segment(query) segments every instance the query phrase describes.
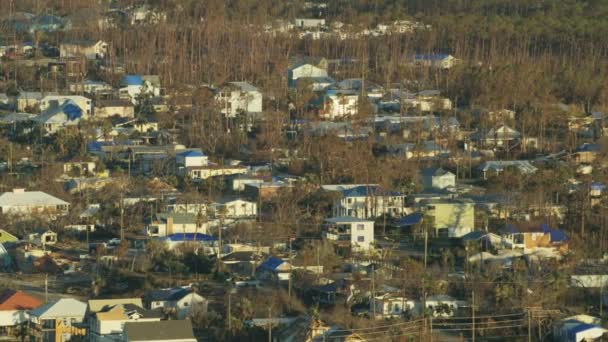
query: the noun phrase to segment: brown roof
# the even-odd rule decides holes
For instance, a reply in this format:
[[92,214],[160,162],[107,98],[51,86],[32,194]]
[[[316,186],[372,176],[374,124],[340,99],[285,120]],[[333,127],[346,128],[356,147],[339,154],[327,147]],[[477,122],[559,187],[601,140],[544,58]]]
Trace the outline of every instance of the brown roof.
[[12,290],[6,290],[0,294],[0,311],[25,310],[29,310],[38,307],[43,304],[39,300],[24,293],[20,291]]
[[191,323],[189,320],[169,320],[167,321],[141,322],[129,322],[125,323],[124,330],[128,340],[133,342],[142,341],[184,340],[189,340],[196,341]]
[[133,105],[132,103],[126,100],[115,99],[113,100],[97,100],[95,103],[95,107],[101,108],[104,107],[132,107]]

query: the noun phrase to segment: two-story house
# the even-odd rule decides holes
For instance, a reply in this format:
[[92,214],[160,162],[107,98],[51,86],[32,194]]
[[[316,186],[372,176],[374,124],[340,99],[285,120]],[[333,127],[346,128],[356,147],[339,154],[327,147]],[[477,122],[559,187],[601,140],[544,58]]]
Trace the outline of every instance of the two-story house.
[[359,250],[363,251],[371,249],[374,241],[374,220],[368,220],[352,217],[342,216],[326,219],[325,221],[327,224],[327,228],[324,235],[328,240],[332,240],[338,243],[346,243],[351,246],[353,250]]
[[376,185],[358,185],[351,188],[347,187],[340,190],[341,196],[333,202],[333,216],[349,216],[364,219],[375,218],[383,215],[396,216],[401,216],[406,214],[405,201],[405,196],[399,192],[389,191],[382,189]]
[[179,320],[193,315],[207,312],[208,300],[198,294],[190,287],[178,287],[176,288],[172,288],[148,291],[143,298],[144,304],[149,310],[161,309],[170,314],[175,315]]

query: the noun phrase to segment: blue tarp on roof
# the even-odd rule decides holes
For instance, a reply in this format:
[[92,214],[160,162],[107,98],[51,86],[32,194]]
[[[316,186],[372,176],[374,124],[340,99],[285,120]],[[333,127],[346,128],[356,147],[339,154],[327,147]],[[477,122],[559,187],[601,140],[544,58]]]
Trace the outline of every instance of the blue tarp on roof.
[[600,146],[601,145],[597,144],[584,143],[584,144],[578,147],[577,147],[576,151],[579,152],[599,152],[600,150]]
[[166,237],[166,239],[173,242],[189,241],[193,241],[208,242],[215,241],[218,239],[216,238],[206,234],[198,233],[176,233],[178,234],[173,234]]
[[188,157],[201,157],[205,156],[202,152],[196,151],[191,151],[193,150],[189,151],[188,151],[180,153],[179,156]]
[[575,340],[576,335],[581,332],[592,329],[598,328],[600,326],[596,325],[584,323],[580,323],[582,324],[576,325],[568,329],[567,330],[567,335],[570,339]]
[[550,231],[550,236],[551,242],[564,242],[568,240],[566,233],[560,230],[554,230]]
[[394,223],[394,226],[401,228],[402,227],[406,227],[414,225],[419,223],[422,222],[423,216],[423,214],[419,212],[415,212],[415,213],[410,214],[401,218]]
[[134,86],[143,85],[144,82],[141,76],[137,75],[125,75],[121,81],[122,86]]
[[68,120],[72,121],[82,117],[82,109],[76,105],[70,102],[70,103],[65,104],[63,107],[63,111],[66,115],[68,119]]
[[361,185],[363,186],[358,186],[353,188],[342,191],[343,197],[355,197],[378,196],[382,195],[387,196],[400,196],[400,193],[396,192],[382,190],[376,186],[373,185],[369,186]]
[[591,190],[600,191],[604,191],[606,187],[607,186],[603,184],[598,182],[592,182],[590,186]]
[[271,256],[262,263],[259,267],[266,270],[271,271],[275,271],[280,265],[284,263],[284,261],[278,258],[274,257]]

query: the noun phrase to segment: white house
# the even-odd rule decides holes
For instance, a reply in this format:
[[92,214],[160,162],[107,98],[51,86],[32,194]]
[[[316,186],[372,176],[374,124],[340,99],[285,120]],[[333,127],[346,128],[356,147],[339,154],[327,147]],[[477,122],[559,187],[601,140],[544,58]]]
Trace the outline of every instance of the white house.
[[434,317],[450,317],[454,316],[456,310],[466,304],[463,300],[457,300],[452,297],[448,295],[434,295],[426,298],[425,303],[426,309],[429,310]]
[[151,310],[162,308],[174,310],[178,319],[183,319],[199,313],[206,313],[207,311],[208,300],[198,294],[190,287],[176,287],[178,288],[173,288],[150,291],[144,295],[144,304]]
[[45,129],[46,134],[53,134],[60,130],[70,126],[75,127],[85,115],[83,110],[72,101],[68,100],[58,107],[49,107],[37,117],[34,118],[34,121]]
[[296,18],[293,23],[295,27],[303,29],[312,28],[319,28],[325,26],[326,22],[325,19],[309,18]]
[[0,195],[0,213],[7,214],[25,215],[49,213],[55,215],[63,215],[67,214],[69,207],[69,203],[60,199],[40,191],[26,191],[23,189],[15,189],[11,192],[6,192]]
[[69,102],[79,107],[82,111],[83,116],[87,117],[92,115],[93,109],[92,100],[83,96],[73,95],[49,95],[42,98],[39,104],[40,111],[43,112],[49,109],[54,108],[58,108]]
[[358,113],[358,105],[359,95],[357,92],[346,90],[340,90],[328,89],[321,99],[322,102],[319,111],[319,116],[324,119],[332,120],[355,115]]
[[258,114],[262,112],[263,108],[262,102],[263,98],[262,93],[254,86],[246,82],[228,82],[219,92],[216,97],[220,111],[227,117],[232,118],[236,117],[238,113],[253,114]]
[[199,150],[189,150],[187,151],[181,152],[176,155],[176,165],[183,167],[197,167],[204,166],[208,165],[209,161],[207,156]]
[[232,179],[232,190],[235,191],[244,191],[245,189],[245,185],[248,184],[260,184],[264,183],[264,180],[259,178],[251,177],[243,175],[239,175],[241,176],[237,176]]
[[422,184],[425,189],[442,189],[451,188],[455,187],[456,183],[456,176],[452,172],[444,170],[443,168],[428,168],[421,171]]
[[295,65],[288,70],[289,84],[290,87],[295,87],[297,80],[309,78],[310,79],[320,79],[324,78],[326,79],[329,77],[326,69],[321,68],[312,64],[306,63],[301,63]]
[[230,218],[252,218],[257,216],[257,203],[255,202],[248,201],[238,198],[222,198],[214,203],[216,210],[216,216],[220,210],[225,210],[225,217]]
[[325,233],[325,237],[329,240],[333,240],[339,242],[347,242],[356,250],[368,250],[372,247],[371,245],[374,241],[374,221],[355,218],[355,217],[342,216],[326,219],[325,222],[328,223],[328,228]]
[[37,299],[20,291],[10,290],[7,289],[0,294],[0,336],[15,336],[18,326],[28,321],[29,316],[27,311],[38,307],[43,304]]
[[429,67],[444,69],[449,69],[453,67],[457,63],[457,59],[453,56],[448,54],[418,54],[414,56],[414,64]]
[[108,52],[108,43],[100,40],[96,41],[82,40],[80,41],[65,42],[60,44],[60,58],[66,58],[80,56],[84,56],[88,59],[104,59]]
[[146,94],[150,96],[160,96],[161,90],[160,85],[154,81],[157,77],[150,75],[146,76],[136,75],[125,75],[121,81],[119,92],[120,98],[130,100],[133,104],[137,104],[141,95]]
[[370,304],[370,311],[372,311],[377,319],[390,318],[398,318],[408,311],[413,311],[416,307],[416,301],[411,300],[401,295],[390,293],[385,294],[374,297]]
[[406,215],[405,196],[398,192],[384,190],[375,185],[359,185],[354,187],[350,187],[339,190],[342,196],[334,200],[332,210],[334,216],[350,216],[363,219],[375,218],[384,215],[399,216]]
[[57,233],[54,232],[50,230],[45,230],[47,231],[42,231],[35,233],[29,234],[27,238],[28,241],[38,246],[44,247],[48,245],[53,245],[57,243]]

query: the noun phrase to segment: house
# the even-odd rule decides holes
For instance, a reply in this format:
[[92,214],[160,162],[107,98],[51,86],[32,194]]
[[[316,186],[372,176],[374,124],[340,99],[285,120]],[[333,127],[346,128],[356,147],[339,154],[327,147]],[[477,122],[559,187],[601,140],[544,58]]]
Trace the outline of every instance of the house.
[[6,192],[0,195],[0,213],[4,214],[25,215],[31,215],[47,213],[55,215],[64,215],[68,213],[69,203],[50,195],[40,191],[25,191],[25,189],[13,189],[13,192]]
[[392,318],[398,318],[403,316],[406,312],[410,312],[414,310],[416,306],[416,302],[398,294],[392,293],[387,293],[381,295],[375,296],[370,303],[370,310],[377,319]]
[[67,162],[63,164],[63,170],[64,174],[76,173],[79,175],[85,175],[89,173],[94,173],[96,168],[96,162],[92,161],[73,161],[71,162]]
[[14,290],[6,289],[0,293],[0,336],[8,336],[17,337],[19,326],[29,321],[28,311],[36,308],[43,304],[42,302],[35,298],[23,292]]
[[34,109],[38,108],[41,101],[45,95],[40,92],[20,92],[16,99],[16,106],[18,111],[25,112],[30,112]]
[[335,84],[335,80],[330,77],[301,77],[294,81],[294,87],[298,89],[303,89],[307,88],[313,91],[318,92],[323,91]]
[[313,341],[317,342],[326,341],[352,342],[364,342],[369,340],[364,337],[363,338],[364,334],[359,335],[359,334],[350,330],[346,329],[341,329],[337,327],[332,327],[321,336],[314,339]]
[[416,54],[413,58],[414,64],[417,65],[442,69],[449,69],[453,67],[456,63],[457,59],[451,55],[447,54]]
[[125,322],[123,338],[119,342],[197,342],[197,340],[194,336],[191,320],[166,320],[168,321],[150,322]]
[[601,147],[600,144],[596,144],[584,143],[576,148],[574,155],[574,159],[576,163],[593,163],[601,151]]
[[235,118],[239,114],[246,114],[250,116],[258,115],[263,111],[262,93],[254,86],[246,82],[230,82],[220,89],[220,90],[216,97],[220,110],[227,118]]
[[441,97],[440,95],[440,91],[436,90],[425,90],[417,93],[413,93],[401,92],[401,104],[405,107],[414,108],[421,112],[431,112],[441,110],[448,110],[452,109],[452,103],[450,99]]
[[78,81],[70,82],[69,87],[70,92],[75,93],[85,93],[91,95],[102,94],[109,94],[112,90],[112,86],[104,81],[100,81],[86,80],[82,83],[79,79]]
[[0,244],[7,243],[13,243],[19,241],[19,239],[15,236],[5,230],[1,229],[0,230]]
[[230,252],[221,258],[222,263],[229,272],[232,273],[243,276],[251,276],[255,274],[255,270],[260,263],[265,259],[264,255],[267,254],[260,251],[252,250],[244,250],[242,251],[236,251]]
[[534,166],[527,160],[514,160],[510,161],[487,161],[482,164],[479,168],[483,176],[483,179],[486,180],[489,175],[497,175],[504,171],[508,169],[516,170],[523,175],[527,175],[535,173],[538,169]]
[[207,233],[208,229],[208,223],[203,221],[202,213],[184,213],[173,212],[169,213],[161,213],[155,214],[154,218],[146,225],[146,235],[154,237],[165,237],[174,234],[197,233]]
[[257,216],[257,203],[255,202],[248,201],[238,198],[232,198],[226,197],[218,200],[213,204],[217,215],[222,211],[224,211],[223,215],[227,218],[251,218]]
[[88,329],[88,335],[91,342],[107,342],[121,339],[124,329],[125,322],[159,322],[163,317],[163,313],[159,310],[144,310],[141,298],[123,298],[125,299],[89,300],[87,313]]
[[466,303],[460,300],[457,300],[448,295],[434,295],[426,298],[425,303],[426,310],[429,310],[434,317],[452,317],[459,308],[464,306]]
[[134,118],[134,106],[131,102],[124,100],[117,99],[119,100],[100,100],[96,101],[95,106],[95,113],[94,111],[95,118],[101,118],[116,117],[127,118]]
[[41,112],[43,113],[49,109],[56,108],[60,107],[69,102],[77,106],[81,109],[83,116],[87,117],[91,116],[93,111],[92,100],[83,96],[73,95],[47,95],[40,100],[39,107]]
[[272,198],[278,196],[281,192],[292,188],[291,184],[280,181],[275,181],[271,182],[253,183],[248,183],[244,185],[244,193],[246,193],[248,197],[257,199],[262,200],[267,200]]
[[184,319],[200,313],[206,313],[207,311],[208,300],[198,294],[190,287],[179,287],[175,288],[171,288],[158,290],[153,290],[146,293],[143,298],[144,303],[149,310],[162,309],[166,312],[173,314],[179,319]]
[[74,336],[85,336],[86,329],[83,323],[87,307],[87,304],[71,298],[64,298],[57,300],[48,302],[48,303],[30,311],[29,313],[32,330],[31,335],[37,341],[68,341]]
[[548,224],[538,224],[525,222],[517,224],[510,223],[500,232],[503,239],[504,247],[513,249],[520,248],[527,252],[538,248],[547,248],[564,246],[567,241],[567,236],[563,231],[555,229],[551,229]]
[[[243,166],[218,165],[209,162],[205,165],[197,166],[179,167],[177,173],[178,175],[183,176],[187,176],[194,180],[205,180],[212,177],[216,177],[236,175],[243,174],[247,173],[247,168]],[[204,160],[205,157],[198,156],[193,159],[199,158],[198,159],[202,158]]]
[[576,315],[560,320],[554,324],[553,335],[555,341],[564,342],[577,342],[592,341],[600,339],[604,334],[608,333],[608,329],[602,328],[602,319],[587,315]]
[[253,177],[245,175],[239,175],[231,179],[232,189],[234,191],[236,191],[241,192],[245,190],[245,185],[248,184],[260,184],[264,183],[264,180],[260,178]]
[[456,175],[449,171],[445,170],[442,168],[428,168],[422,170],[421,173],[422,184],[424,188],[428,190],[433,189],[437,189],[441,190],[449,188],[454,188],[456,185]]
[[42,247],[55,245],[57,242],[57,233],[50,230],[42,230],[39,232],[33,233],[28,235],[27,240],[32,243],[38,246]]
[[359,92],[348,90],[343,90],[327,89],[324,95],[320,99],[319,117],[324,119],[333,120],[356,115],[358,114],[358,110]]
[[345,216],[341,216],[327,219],[324,221],[329,225],[324,235],[328,240],[332,240],[338,243],[342,242],[346,242],[355,250],[365,251],[371,249],[374,242],[374,221]]
[[326,23],[325,19],[311,18],[296,18],[293,23],[295,27],[302,29],[317,28],[323,27],[327,24]]
[[364,219],[374,218],[384,215],[397,216],[401,216],[405,214],[405,196],[398,192],[384,190],[375,185],[360,185],[355,187],[342,190],[340,192],[342,196],[333,202],[332,211],[334,216],[349,216]]
[[72,101],[68,100],[58,107],[49,107],[39,116],[34,119],[36,123],[44,128],[47,134],[53,134],[66,127],[76,127],[84,116],[83,110]]
[[186,150],[188,151],[181,152],[176,155],[176,163],[178,167],[198,167],[207,166],[209,163],[208,157],[203,153],[199,150]]
[[61,58],[67,58],[71,57],[84,56],[88,59],[104,59],[108,52],[108,43],[100,40],[99,41],[83,40],[77,40],[79,41],[61,42],[59,50]]
[[135,105],[139,102],[140,96],[144,95],[153,96],[160,96],[161,92],[161,88],[156,82],[156,77],[136,75],[125,75],[122,79],[120,83],[119,95],[121,99],[125,99],[131,101]]
[[475,215],[475,204],[472,200],[466,199],[428,199],[420,202],[419,205],[424,211],[424,215],[430,219],[430,226],[434,229],[436,234],[452,238],[456,237],[460,237],[472,231],[474,227]]
[[501,125],[500,127],[493,128],[486,132],[479,132],[472,138],[479,142],[482,147],[512,147],[516,145],[522,136],[520,132],[505,125]]
[[321,63],[317,65],[309,63],[300,62],[293,65],[289,68],[288,73],[288,82],[290,87],[295,87],[298,80],[313,79],[328,78],[327,67]]
[[263,262],[258,266],[255,272],[255,276],[258,280],[272,282],[277,283],[288,281],[291,277],[292,265],[288,262],[273,256],[270,256]]

